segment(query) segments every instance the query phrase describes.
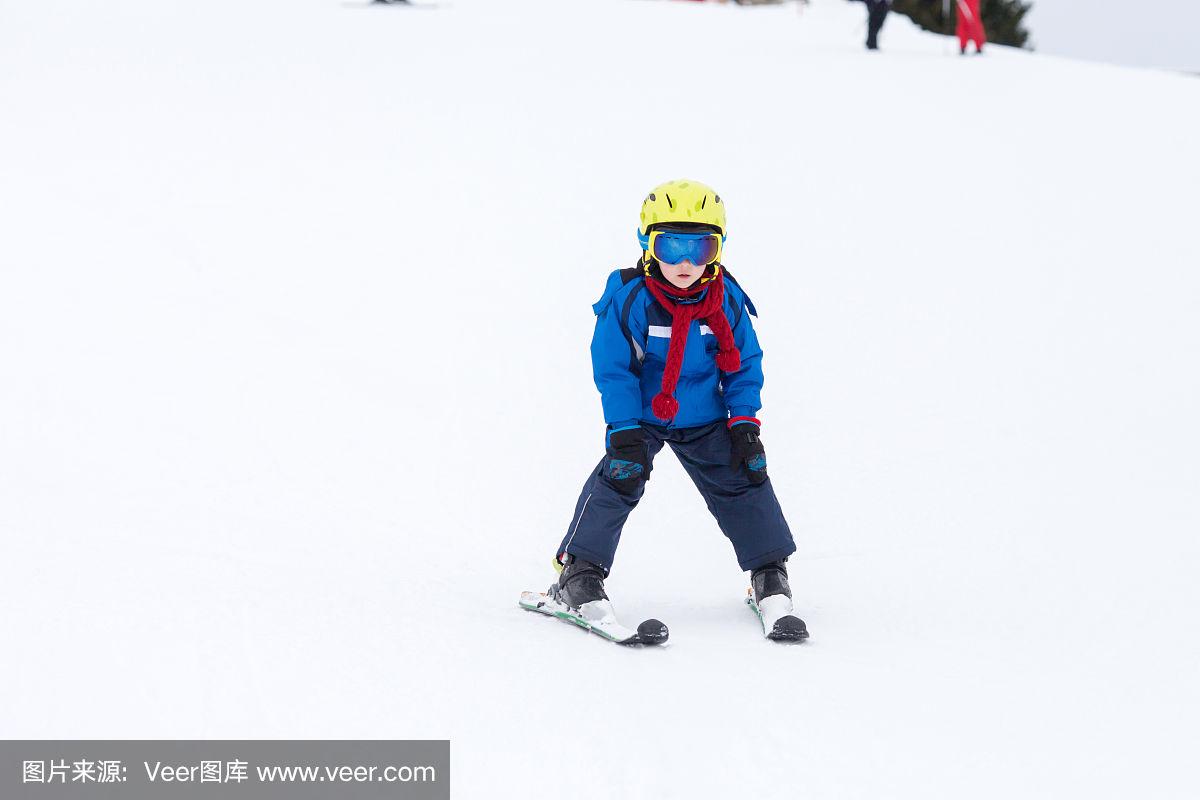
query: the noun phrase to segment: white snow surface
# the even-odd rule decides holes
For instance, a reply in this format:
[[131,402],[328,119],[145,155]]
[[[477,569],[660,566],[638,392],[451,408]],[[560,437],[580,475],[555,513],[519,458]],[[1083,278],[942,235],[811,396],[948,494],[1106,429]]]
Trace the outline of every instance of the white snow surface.
[[[876,55],[862,49],[864,8],[837,0],[763,8],[625,0],[448,0],[430,11],[333,1],[0,0],[0,738],[451,738],[454,798],[1182,798],[1200,795],[1193,759],[1200,748],[1200,501],[1200,246],[1196,237],[1200,80],[993,48],[977,59],[893,16]],[[813,639],[796,647],[764,641],[731,550],[675,460],[665,451],[627,528],[608,587],[626,622],[657,616],[672,628],[668,647],[629,650],[517,607],[521,589],[543,589],[582,481],[602,453],[603,422],[588,359],[593,303],[611,269],[633,264],[638,204],[655,183],[684,175],[716,185],[730,209],[726,261],[757,304],[767,379],[762,416],[773,481],[798,541],[791,582]]]

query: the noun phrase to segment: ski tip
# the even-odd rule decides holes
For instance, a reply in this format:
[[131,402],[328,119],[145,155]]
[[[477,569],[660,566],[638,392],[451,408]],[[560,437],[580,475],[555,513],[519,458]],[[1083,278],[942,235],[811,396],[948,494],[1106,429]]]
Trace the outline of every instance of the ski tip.
[[805,641],[809,636],[805,622],[796,616],[789,615],[783,617],[776,621],[768,638],[774,641],[793,642]]
[[658,644],[666,642],[669,637],[669,632],[667,626],[657,619],[648,619],[639,625],[637,630],[639,642],[647,644]]

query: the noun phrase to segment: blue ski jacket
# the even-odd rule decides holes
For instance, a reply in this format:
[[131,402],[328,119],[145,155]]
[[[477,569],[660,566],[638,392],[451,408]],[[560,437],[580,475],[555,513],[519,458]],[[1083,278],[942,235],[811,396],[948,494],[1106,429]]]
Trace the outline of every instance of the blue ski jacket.
[[692,321],[675,396],[679,404],[678,414],[669,423],[655,417],[650,403],[660,390],[670,340],[672,317],[651,295],[639,268],[612,271],[601,299],[592,306],[597,318],[591,349],[594,379],[601,394],[605,421],[613,431],[646,423],[672,428],[693,427],[736,416],[754,417],[761,407],[760,392],[763,384],[762,351],[749,318],[758,314],[745,293],[726,270],[724,310],[741,356],[741,367],[736,373],[722,374],[716,365],[717,338],[702,320]]

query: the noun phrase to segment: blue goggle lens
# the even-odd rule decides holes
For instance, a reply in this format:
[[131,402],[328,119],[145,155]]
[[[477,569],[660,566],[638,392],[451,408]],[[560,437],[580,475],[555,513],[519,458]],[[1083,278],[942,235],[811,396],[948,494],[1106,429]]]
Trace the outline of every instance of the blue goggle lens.
[[654,238],[653,255],[659,262],[667,264],[676,264],[686,260],[700,266],[707,265],[717,260],[720,246],[720,238],[718,234],[690,234],[662,232]]

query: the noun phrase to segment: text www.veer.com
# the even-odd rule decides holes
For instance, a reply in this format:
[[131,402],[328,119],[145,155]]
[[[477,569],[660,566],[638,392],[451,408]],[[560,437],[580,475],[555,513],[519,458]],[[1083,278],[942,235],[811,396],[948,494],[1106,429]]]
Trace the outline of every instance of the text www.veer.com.
[[437,782],[436,769],[431,766],[385,766],[381,768],[375,765],[339,766],[260,766],[255,768],[260,782],[339,782],[343,783],[384,782]]

